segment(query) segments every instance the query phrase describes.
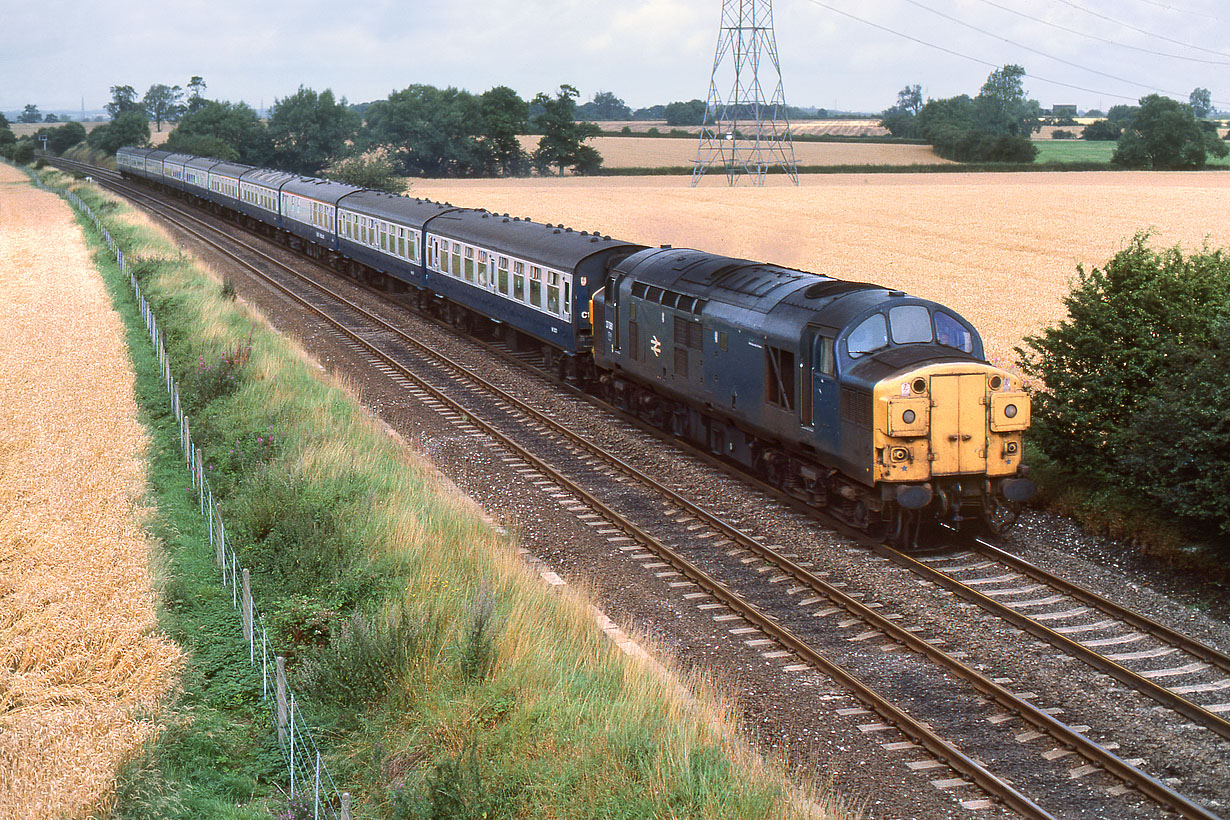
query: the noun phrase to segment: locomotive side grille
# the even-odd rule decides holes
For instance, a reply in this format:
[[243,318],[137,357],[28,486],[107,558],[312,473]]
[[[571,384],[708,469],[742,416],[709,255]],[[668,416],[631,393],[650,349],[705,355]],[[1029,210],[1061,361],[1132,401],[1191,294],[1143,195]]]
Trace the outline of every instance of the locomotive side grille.
[[842,420],[868,427],[872,426],[872,393],[843,385],[841,389],[841,416]]
[[702,349],[703,331],[701,323],[689,320],[677,315],[674,318],[674,336],[676,345],[682,346],[698,351]]

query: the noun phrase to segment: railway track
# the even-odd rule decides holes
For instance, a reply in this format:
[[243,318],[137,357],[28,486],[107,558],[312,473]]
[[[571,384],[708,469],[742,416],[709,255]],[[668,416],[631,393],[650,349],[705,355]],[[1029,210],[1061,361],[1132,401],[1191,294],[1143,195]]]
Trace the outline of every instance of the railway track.
[[[847,687],[883,721],[884,730],[896,729],[907,739],[890,745],[916,745],[933,755],[918,768],[945,765],[1024,817],[1054,817],[1025,793],[1045,794],[1051,806],[1088,798],[1068,791],[1084,791],[1081,779],[1099,768],[1153,800],[1188,817],[1216,817],[1082,734],[916,634],[918,629],[903,626],[825,580],[810,566],[750,535],[614,454],[595,446],[550,416],[476,373],[441,357],[394,325],[251,246],[238,255],[195,228],[183,228],[236,259],[347,337],[348,346],[373,360],[374,366],[428,403],[451,415],[462,431],[488,437],[517,462],[530,481],[554,487],[559,504],[610,537],[628,542],[620,550],[702,607],[707,607],[746,643],[773,644],[798,661],[784,667],[791,673],[819,672]],[[1035,760],[1023,760],[1011,729],[996,743],[988,740],[983,720],[961,721],[927,709],[927,699],[947,701],[951,690],[962,690],[972,713],[1012,715],[1081,756],[1090,770],[1076,778],[1066,763],[1040,768]],[[891,693],[878,693],[860,680],[859,666],[899,646],[913,651],[898,655],[914,686],[930,677],[922,697],[890,685]],[[913,570],[937,583],[958,585],[963,562],[918,561],[898,553],[891,560],[918,564]],[[287,274],[309,284],[306,292],[283,281]],[[267,265],[278,267],[278,277],[257,269]],[[240,256],[254,256],[263,261],[255,267]],[[195,215],[180,210],[179,216],[203,224]],[[842,653],[842,644],[857,644],[857,651]],[[977,747],[977,757],[959,751]],[[840,665],[829,656],[846,655]]]

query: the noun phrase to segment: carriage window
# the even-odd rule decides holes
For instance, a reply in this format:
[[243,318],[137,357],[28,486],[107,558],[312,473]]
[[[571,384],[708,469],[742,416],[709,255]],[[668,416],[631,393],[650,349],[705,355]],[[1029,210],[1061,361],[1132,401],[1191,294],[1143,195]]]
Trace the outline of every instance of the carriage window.
[[531,266],[530,271],[530,297],[529,302],[532,306],[542,308],[542,269],[537,266]]
[[850,357],[856,357],[882,348],[888,345],[887,330],[885,318],[882,314],[877,313],[867,318],[850,333],[847,340],[847,346]]
[[467,281],[473,282],[475,277],[474,248],[466,245],[464,253],[464,276]]
[[936,311],[935,317],[936,341],[940,344],[961,350],[967,353],[973,353],[973,342],[972,333],[953,317],[942,311]]
[[387,227],[385,223],[379,223],[379,242],[381,250],[388,251],[388,238]]
[[908,305],[891,308],[889,312],[889,318],[892,340],[895,344],[928,343],[932,342],[931,317],[927,308],[920,305]]
[[565,279],[563,283],[563,309],[562,316],[568,319],[571,315],[571,283],[569,280]]
[[497,271],[498,269],[498,289],[501,294],[505,295],[509,294],[509,258],[501,255],[498,259]]
[[459,243],[454,242],[452,245],[452,275],[460,278],[461,274],[461,247]]
[[488,252],[480,250],[478,253],[478,282],[481,286],[486,287],[488,283]]
[[398,246],[397,255],[406,258],[406,241],[404,228],[399,227],[397,231],[398,235]]
[[513,290],[513,295],[516,300],[524,302],[526,298],[524,262],[514,262]]
[[552,313],[558,315],[560,311],[560,291],[558,286],[554,285],[548,285],[547,290],[547,310]]

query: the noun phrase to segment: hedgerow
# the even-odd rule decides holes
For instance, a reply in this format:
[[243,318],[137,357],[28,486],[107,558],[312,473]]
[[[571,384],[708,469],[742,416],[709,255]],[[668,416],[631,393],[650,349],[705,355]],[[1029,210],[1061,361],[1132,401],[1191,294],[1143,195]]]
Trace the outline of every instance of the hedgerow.
[[1018,349],[1023,371],[1043,386],[1034,396],[1033,442],[1045,455],[1067,469],[1155,504],[1160,510],[1208,532],[1230,533],[1230,257],[1224,249],[1205,249],[1186,255],[1178,247],[1160,251],[1150,247],[1148,234],[1140,234],[1102,268],[1078,269],[1077,280],[1065,301],[1069,316],[1057,325],[1025,339],[1026,346]]

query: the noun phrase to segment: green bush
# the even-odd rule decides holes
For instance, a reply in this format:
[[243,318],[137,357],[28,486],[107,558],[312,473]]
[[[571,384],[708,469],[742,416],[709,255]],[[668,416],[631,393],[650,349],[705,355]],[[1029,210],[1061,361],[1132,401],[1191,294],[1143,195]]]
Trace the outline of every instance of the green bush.
[[340,624],[326,645],[305,661],[299,674],[307,691],[315,697],[350,707],[361,706],[379,701],[390,686],[402,680],[413,658],[422,648],[426,631],[418,620],[399,608],[370,617],[358,612]]
[[1224,250],[1207,249],[1185,256],[1181,249],[1153,250],[1142,233],[1100,269],[1078,268],[1078,281],[1065,300],[1069,317],[1059,324],[1025,340],[1027,348],[1018,348],[1024,372],[1046,386],[1034,395],[1033,443],[1058,464],[1157,505],[1194,524],[1230,534],[1230,355],[1225,342],[1230,323],[1230,258]]
[[35,149],[33,143],[28,140],[22,140],[17,143],[13,151],[12,160],[18,164],[24,165],[28,165],[33,162],[35,154]]

